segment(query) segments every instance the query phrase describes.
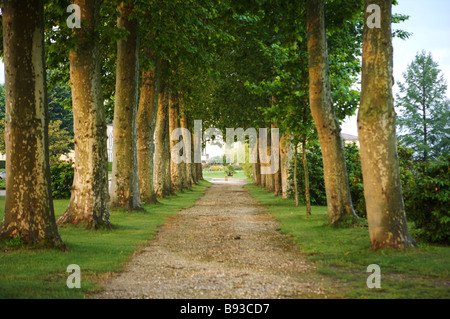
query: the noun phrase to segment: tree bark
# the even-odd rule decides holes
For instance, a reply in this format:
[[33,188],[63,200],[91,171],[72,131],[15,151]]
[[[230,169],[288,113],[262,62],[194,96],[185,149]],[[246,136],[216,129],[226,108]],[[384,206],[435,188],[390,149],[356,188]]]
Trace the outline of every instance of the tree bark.
[[289,181],[289,174],[290,162],[292,155],[292,147],[287,134],[282,134],[280,141],[280,162],[281,194],[283,199],[287,199],[290,188]]
[[139,190],[137,159],[137,120],[138,96],[139,72],[139,52],[138,21],[130,16],[133,14],[133,5],[122,3],[119,8],[120,16],[117,21],[117,26],[129,32],[127,38],[118,41],[117,52],[116,87],[114,117],[113,140],[113,159],[112,178],[110,194],[110,207],[122,207],[129,211],[142,209]]
[[137,120],[137,152],[138,166],[139,188],[141,201],[150,204],[158,203],[155,193],[153,183],[153,176],[154,162],[153,158],[155,146],[154,143],[154,137],[156,121],[156,112],[157,114],[159,84],[161,72],[160,73],[159,59],[155,59],[155,64],[152,69],[142,71],[142,81]]
[[308,216],[312,215],[311,214],[310,194],[309,189],[309,175],[307,162],[306,147],[306,137],[303,137],[302,144],[302,157],[304,174],[305,194],[306,214]]
[[75,165],[74,178],[69,206],[66,212],[58,219],[58,223],[71,223],[75,224],[87,222],[88,227],[102,227],[111,228],[109,217],[109,192],[106,118],[103,103],[103,96],[101,84],[101,69],[98,40],[99,36],[97,29],[97,25],[100,15],[100,1],[94,1],[88,2],[80,0],[73,2],[81,7],[81,18],[88,24],[75,31],[78,38],[78,45],[75,51],[70,51],[70,70],[74,125],[75,147]]
[[190,167],[191,167],[192,180],[193,184],[198,184],[197,171],[197,166],[194,159],[195,141],[193,130],[192,129],[190,130],[191,134],[191,163]]
[[309,91],[310,97],[310,105],[311,111],[319,137],[323,159],[324,172],[327,202],[329,222],[331,225],[339,223],[347,218],[354,219],[358,218],[354,211],[349,188],[343,142],[340,133],[340,126],[332,102],[329,78],[328,58],[324,12],[325,8],[325,0],[307,0],[307,26],[310,87]]
[[294,195],[295,207],[298,207],[299,205],[298,197],[298,193],[297,174],[297,164],[298,148],[298,144],[295,144],[294,151],[294,171],[293,175],[294,189]]
[[[180,165],[182,165],[182,179],[183,177],[182,184],[183,188],[185,188],[189,189],[192,185],[193,181],[192,176],[192,170],[191,163],[188,163],[184,162]],[[182,100],[179,100],[180,114],[180,127],[183,128],[188,129],[188,123],[186,111],[185,106]],[[183,142],[185,146],[183,151],[187,151],[188,147],[187,146],[187,142],[183,137]],[[190,158],[192,154],[187,154],[188,156],[186,157]]]
[[167,111],[165,81],[161,81],[158,99],[158,106],[156,123],[155,130],[155,143],[154,172],[153,176],[155,195],[160,198],[165,197],[164,189],[165,181],[165,164],[164,141],[164,136],[166,119],[168,110]]
[[256,146],[257,162],[255,163],[253,163],[253,183],[258,186],[261,185],[261,175],[260,164],[261,166],[259,155],[259,148],[258,150],[259,144],[259,137],[257,140]]
[[[266,178],[265,189],[269,192],[274,192],[275,188],[274,183],[275,182],[274,178],[274,174],[266,174]],[[270,159],[271,158],[272,152],[272,138],[271,133],[269,133],[267,139],[267,155]],[[271,164],[266,165],[270,167]]]
[[[171,135],[174,130],[180,127],[179,122],[179,103],[177,93],[172,91],[169,95],[169,123],[168,133],[166,137],[169,139],[169,154],[171,154],[173,148],[177,145],[179,141],[171,139]],[[172,160],[170,155],[170,168],[171,184],[174,191],[181,191],[182,189],[181,163],[176,163]]]
[[[175,193],[174,187],[172,182],[171,173],[171,166],[172,168],[170,149],[170,141],[169,124],[170,118],[168,113],[165,120],[164,141],[164,156],[165,168],[164,191],[165,195],[174,195]],[[166,107],[169,113],[170,112],[169,107],[169,98],[167,98],[167,103]],[[167,90],[166,95],[168,97],[170,96],[170,92],[171,91]]]
[[[398,159],[395,126],[395,112],[393,106],[392,90],[393,54],[391,35],[391,14],[392,0],[375,0],[365,2],[365,9],[370,4],[375,4],[379,6],[381,11],[381,27],[370,29],[365,24],[364,29],[362,67],[362,81],[361,102],[358,114],[358,131],[360,143],[360,150],[367,215],[371,244],[371,249],[396,248],[408,247],[413,245],[413,241],[409,234],[404,207]],[[365,19],[368,18],[369,13],[365,13]]]
[[44,44],[44,5],[42,0],[4,1],[2,8],[5,73],[6,111],[6,131],[5,135],[6,149],[6,168],[7,176],[5,213],[0,228],[0,238],[19,238],[24,241],[46,247],[65,247],[59,235],[55,220],[51,189],[49,163],[48,138],[48,112]]

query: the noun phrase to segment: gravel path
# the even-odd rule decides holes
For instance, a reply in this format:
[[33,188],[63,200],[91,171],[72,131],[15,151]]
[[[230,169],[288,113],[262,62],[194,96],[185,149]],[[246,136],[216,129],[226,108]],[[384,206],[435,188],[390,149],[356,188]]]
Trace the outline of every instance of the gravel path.
[[117,274],[105,283],[105,291],[91,296],[93,298],[132,298],[173,299],[177,298],[192,299],[205,298],[209,299],[220,298],[325,298],[324,283],[314,272],[314,267],[297,251],[291,238],[278,232],[279,224],[264,211],[242,186],[243,182],[228,182],[215,182],[194,207],[180,211],[178,216],[161,227],[155,240],[134,257],[123,273]]

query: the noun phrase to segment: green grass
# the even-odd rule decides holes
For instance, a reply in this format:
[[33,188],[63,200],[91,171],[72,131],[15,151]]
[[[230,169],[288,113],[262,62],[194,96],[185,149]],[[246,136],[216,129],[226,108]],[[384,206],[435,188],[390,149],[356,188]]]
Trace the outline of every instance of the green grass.
[[[68,249],[67,253],[52,249],[30,249],[18,246],[16,241],[0,241],[0,298],[84,298],[88,292],[92,292],[101,289],[101,282],[111,273],[122,271],[126,262],[130,259],[132,255],[154,238],[160,225],[167,221],[169,217],[175,216],[177,211],[193,205],[204,193],[210,184],[203,181],[188,191],[160,200],[161,204],[153,205],[144,205],[145,212],[127,212],[123,210],[111,210],[111,220],[114,230],[86,230],[84,226],[77,226],[69,225],[59,226],[59,232]],[[81,269],[81,289],[69,289],[66,285],[67,276],[66,269],[69,264],[78,264]],[[68,200],[54,200],[56,219],[64,212],[68,204]],[[0,197],[0,221],[3,217],[4,209],[4,197]]]
[[[450,298],[450,247],[419,243],[417,247],[400,250],[393,250],[373,251],[369,249],[370,243],[368,228],[363,226],[352,228],[340,228],[328,226],[327,207],[312,206],[312,216],[307,217],[305,207],[295,207],[292,199],[284,200],[269,193],[261,187],[250,184],[245,186],[253,197],[266,208],[269,213],[280,222],[282,233],[291,235],[297,244],[299,249],[308,259],[316,265],[318,273],[328,278],[331,283],[331,296],[335,298],[384,298],[388,299],[401,298]],[[367,289],[366,281],[370,273],[365,272],[369,264],[376,264],[380,266],[381,272],[381,289]]]
[[[203,178],[206,180],[210,180],[214,178],[224,178],[226,175],[224,171],[205,171],[204,169],[203,174]],[[245,171],[236,171],[232,177],[227,177],[230,178],[242,178],[247,179],[247,177],[244,172]]]

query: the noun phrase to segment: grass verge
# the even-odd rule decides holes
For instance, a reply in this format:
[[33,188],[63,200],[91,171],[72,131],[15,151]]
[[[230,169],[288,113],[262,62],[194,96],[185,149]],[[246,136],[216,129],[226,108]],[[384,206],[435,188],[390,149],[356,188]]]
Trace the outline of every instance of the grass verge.
[[[142,247],[155,237],[159,226],[166,222],[169,217],[176,215],[177,211],[194,205],[197,200],[201,197],[209,186],[209,182],[203,181],[192,187],[192,191],[187,191],[160,200],[160,204],[154,205],[144,205],[145,211],[133,212],[127,212],[123,210],[112,210],[110,218],[114,229],[110,231],[106,230],[97,231],[93,230],[86,230],[84,226],[64,225],[59,227],[59,232],[68,249],[67,253],[51,249],[29,249],[15,245],[14,241],[0,241],[0,299],[11,298],[15,299],[34,298],[85,298],[87,293],[102,289],[102,282],[112,273],[123,271],[126,262]],[[70,264],[76,264],[80,266],[81,272],[81,289],[69,289],[66,285],[66,279],[69,274],[65,271]],[[54,200],[56,218],[63,214],[68,205],[69,200]],[[3,220],[4,206],[4,197],[0,197],[0,220]]]
[[[350,228],[341,228],[328,226],[327,208],[318,206],[312,207],[312,216],[307,217],[305,207],[295,207],[292,200],[284,200],[269,193],[265,189],[251,184],[245,186],[253,197],[276,219],[281,223],[280,232],[291,235],[297,244],[300,251],[306,255],[308,260],[316,265],[318,273],[328,278],[332,284],[329,296],[335,298],[411,299],[415,298],[446,299],[450,298],[450,247],[419,243],[417,247],[400,250],[393,250],[373,251],[369,249],[370,243],[368,228],[363,226]],[[372,264],[377,264],[381,271],[381,288],[368,289],[367,284],[368,277],[373,273],[367,271],[367,267]]]

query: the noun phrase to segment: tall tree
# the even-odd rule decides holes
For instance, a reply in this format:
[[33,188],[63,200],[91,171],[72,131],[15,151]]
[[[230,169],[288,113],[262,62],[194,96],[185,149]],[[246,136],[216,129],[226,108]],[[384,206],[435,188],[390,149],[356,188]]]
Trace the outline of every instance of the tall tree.
[[[407,247],[412,245],[413,241],[409,235],[403,200],[397,149],[397,141],[395,131],[395,114],[393,104],[392,88],[393,54],[391,32],[391,18],[392,0],[365,0],[365,17],[362,64],[361,101],[358,116],[358,132],[360,143],[360,151],[367,216],[372,249],[395,248]],[[374,27],[372,18],[378,19],[379,24]],[[370,19],[371,26],[367,26]],[[378,10],[380,16],[376,16]]]
[[138,97],[139,73],[139,28],[138,21],[133,11],[135,6],[130,2],[122,2],[119,7],[120,16],[118,17],[117,24],[118,28],[122,28],[128,32],[126,39],[119,40],[117,44],[117,55],[116,88],[114,115],[113,142],[113,163],[110,196],[110,203],[111,207],[120,207],[125,208],[130,211],[142,209],[139,191],[139,183],[137,174],[138,170],[137,163],[137,121]]
[[44,44],[44,5],[42,0],[2,1],[3,38],[6,85],[6,149],[7,157],[6,168],[7,176],[5,212],[0,229],[0,238],[19,238],[27,242],[42,246],[65,247],[58,232],[55,220],[50,180],[48,140],[48,112]]
[[161,72],[160,73],[159,59],[155,59],[154,65],[148,69],[142,71],[142,80],[137,118],[137,152],[138,166],[139,188],[141,200],[146,203],[157,203],[153,182],[154,160],[154,136],[156,121],[156,117],[158,105],[159,84]]
[[166,86],[164,76],[160,84],[158,100],[158,105],[156,122],[155,129],[155,140],[154,171],[153,178],[155,194],[158,197],[165,197],[164,187],[165,183],[165,164],[164,141],[164,137],[166,118],[168,115],[166,100]]
[[435,158],[441,155],[446,156],[450,150],[450,128],[448,124],[450,120],[450,101],[445,95],[447,89],[447,85],[437,63],[433,61],[431,54],[424,51],[416,54],[414,61],[408,66],[407,71],[403,74],[404,78],[404,82],[399,82],[398,85],[401,93],[396,95],[396,106],[400,112],[397,123],[400,130],[399,137],[404,146],[414,149],[417,158],[426,161],[430,158]]
[[[168,134],[167,136],[169,139],[169,149],[170,155],[173,149],[179,141],[173,140],[171,139],[171,135],[174,130],[179,128],[179,101],[177,92],[171,91],[169,98],[169,114],[168,118],[169,124]],[[175,163],[172,159],[171,155],[170,163],[170,168],[171,184],[174,190],[177,191],[183,190],[182,189],[181,163]]]
[[110,228],[109,211],[107,136],[106,119],[103,104],[103,97],[101,85],[101,69],[98,43],[100,38],[97,29],[100,13],[100,1],[92,1],[88,2],[80,0],[73,2],[81,8],[81,19],[87,24],[80,28],[74,28],[74,35],[77,39],[77,47],[71,50],[69,54],[70,62],[70,73],[73,109],[75,144],[75,170],[70,202],[67,211],[58,219],[58,223],[87,223],[89,227],[105,227]]
[[310,103],[311,111],[319,137],[323,157],[329,224],[336,224],[343,220],[344,217],[348,216],[357,218],[352,204],[348,181],[343,143],[340,132],[340,127],[332,100],[329,78],[329,73],[328,54],[325,23],[325,0],[306,0],[309,68],[310,83],[309,87]]

